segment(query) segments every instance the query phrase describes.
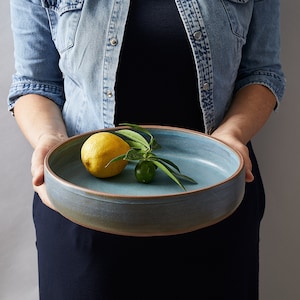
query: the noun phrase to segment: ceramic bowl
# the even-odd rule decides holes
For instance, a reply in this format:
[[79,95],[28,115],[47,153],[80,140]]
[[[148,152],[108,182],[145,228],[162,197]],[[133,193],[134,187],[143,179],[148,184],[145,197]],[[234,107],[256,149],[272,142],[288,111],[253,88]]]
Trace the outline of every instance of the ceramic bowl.
[[182,182],[187,190],[183,190],[165,174],[159,170],[153,182],[146,184],[138,183],[134,176],[134,164],[130,162],[120,175],[106,179],[99,179],[89,174],[82,164],[80,157],[80,149],[85,140],[91,135],[100,131],[113,131],[117,128],[95,131],[75,136],[60,144],[50,151],[45,160],[45,179],[48,196],[55,207],[63,216],[80,225],[93,229],[114,234],[133,236],[155,236],[179,234],[189,232],[209,226],[223,220],[234,212],[243,199],[245,184],[244,162],[240,154],[225,144],[207,135],[191,130],[162,126],[144,126],[149,129],[161,146],[155,153],[174,162],[180,169],[181,173],[193,178],[197,183]]

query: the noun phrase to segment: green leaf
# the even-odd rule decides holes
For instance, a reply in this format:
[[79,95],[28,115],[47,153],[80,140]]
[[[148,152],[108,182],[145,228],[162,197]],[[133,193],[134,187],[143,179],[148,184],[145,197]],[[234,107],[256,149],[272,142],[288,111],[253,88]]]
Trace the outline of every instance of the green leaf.
[[135,149],[131,148],[126,154],[124,158],[126,160],[132,161],[135,160],[139,160],[144,159],[145,153],[141,151],[139,151]]
[[161,147],[157,142],[154,137],[151,133],[147,128],[144,128],[138,125],[130,123],[122,123],[119,125],[123,125],[131,127],[132,129],[143,133],[149,136],[150,140],[148,144],[149,145],[151,149],[157,149],[161,148]]
[[116,157],[110,160],[105,166],[105,168],[109,166],[111,163],[121,160],[125,160],[125,158],[127,154],[128,153],[124,154],[123,154]]
[[169,160],[164,158],[158,157],[158,160],[169,165],[175,169],[180,173],[179,167],[174,163],[173,162]]
[[173,173],[171,169],[163,163],[159,161],[155,160],[153,160],[153,163],[159,168],[166,174],[176,183],[184,190],[186,190],[184,186],[176,177]]
[[129,144],[130,147],[136,149],[136,150],[140,150],[145,152],[149,151],[149,147],[144,146],[144,145],[139,142],[138,142],[131,140],[126,139],[125,141]]
[[121,123],[120,125],[128,126],[135,130],[142,132],[146,134],[150,137],[154,137],[153,136],[149,130],[138,125],[130,123]]
[[135,142],[139,143],[148,149],[150,149],[150,147],[148,141],[140,134],[132,130],[128,129],[123,129],[115,131],[115,133],[119,134]]
[[174,176],[178,177],[184,180],[188,181],[192,183],[197,184],[197,182],[192,178],[181,173],[173,172]]
[[159,145],[158,143],[153,137],[151,145],[152,150],[160,149],[161,147],[160,143]]

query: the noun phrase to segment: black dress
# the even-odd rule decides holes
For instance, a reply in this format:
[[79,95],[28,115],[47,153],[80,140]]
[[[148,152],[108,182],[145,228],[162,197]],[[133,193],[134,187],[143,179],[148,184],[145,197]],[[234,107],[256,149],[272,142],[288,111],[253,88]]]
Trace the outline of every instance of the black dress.
[[[34,201],[34,220],[36,226],[41,300],[117,300],[122,299],[141,300],[180,299],[253,300],[258,299],[258,260],[259,228],[264,209],[264,192],[253,151],[249,145],[255,181],[246,185],[245,199],[233,215],[218,224],[186,234],[163,237],[133,237],[119,236],[90,230],[72,223],[42,204],[36,194]],[[115,119],[117,124],[121,122],[128,122],[140,124],[155,124],[179,126],[203,131],[203,121],[198,99],[196,73],[191,51],[183,27],[173,0],[134,0],[131,5],[117,78],[116,90],[117,106]]]

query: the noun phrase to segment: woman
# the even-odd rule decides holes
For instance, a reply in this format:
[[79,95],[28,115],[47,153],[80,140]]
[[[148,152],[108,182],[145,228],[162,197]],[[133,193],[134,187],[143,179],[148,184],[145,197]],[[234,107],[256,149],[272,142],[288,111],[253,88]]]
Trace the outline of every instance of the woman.
[[[285,81],[280,65],[279,12],[279,0],[218,0],[214,1],[186,0],[120,0],[11,0],[11,15],[15,46],[16,73],[9,93],[9,107],[24,134],[33,147],[32,166],[33,186],[35,191],[34,204],[34,217],[37,239],[40,293],[40,299],[124,299],[258,299],[258,262],[259,228],[264,208],[264,191],[250,140],[264,124],[283,96]],[[244,200],[236,212],[224,221],[204,229],[181,235],[143,238],[120,236],[89,230],[67,220],[57,213],[47,197],[43,176],[43,159],[50,148],[70,136],[88,131],[116,125],[122,122],[181,126],[205,132],[229,144],[244,156],[246,168],[246,188]]]

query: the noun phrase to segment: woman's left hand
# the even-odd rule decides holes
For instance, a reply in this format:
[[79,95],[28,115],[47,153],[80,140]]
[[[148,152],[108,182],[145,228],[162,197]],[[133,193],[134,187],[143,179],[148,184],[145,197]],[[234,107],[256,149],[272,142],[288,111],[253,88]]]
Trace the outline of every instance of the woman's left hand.
[[213,133],[211,136],[225,143],[232,148],[237,151],[241,154],[244,160],[245,168],[245,181],[247,182],[251,182],[255,179],[252,173],[252,163],[249,156],[249,151],[246,145],[244,144],[237,138],[232,135],[219,133]]

